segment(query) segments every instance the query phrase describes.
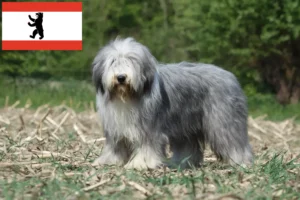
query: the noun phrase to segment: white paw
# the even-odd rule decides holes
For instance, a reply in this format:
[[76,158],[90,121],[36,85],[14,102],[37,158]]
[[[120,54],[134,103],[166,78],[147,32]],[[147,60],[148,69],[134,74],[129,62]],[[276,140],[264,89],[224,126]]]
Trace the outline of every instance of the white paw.
[[135,160],[131,161],[124,166],[125,169],[135,169],[140,170],[147,169],[149,168],[146,163],[147,162],[139,162]]
[[145,169],[154,169],[158,167],[158,166],[162,164],[161,159],[159,159],[159,157],[153,154],[150,156],[149,154],[148,157],[143,154],[143,152],[141,153],[139,153],[126,164],[125,167],[127,169],[136,169],[140,170]]
[[101,156],[94,160],[94,163],[93,161],[92,166],[110,165],[120,165],[123,163],[120,160],[115,157],[111,156],[112,157],[109,157],[105,155],[101,155]]
[[97,160],[96,158],[92,164],[92,166],[95,166],[104,165],[108,163],[104,161],[106,160],[102,157],[104,156],[101,156],[97,158]]

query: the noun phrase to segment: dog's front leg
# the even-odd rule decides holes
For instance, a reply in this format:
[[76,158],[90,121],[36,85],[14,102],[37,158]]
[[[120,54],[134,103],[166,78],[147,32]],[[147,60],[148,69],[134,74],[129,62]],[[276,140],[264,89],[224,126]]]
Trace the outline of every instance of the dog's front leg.
[[95,160],[92,165],[94,166],[103,165],[118,165],[120,166],[125,164],[129,159],[131,153],[129,152],[130,148],[127,147],[126,141],[122,140],[117,142],[107,139],[106,144],[103,149],[101,153],[100,157]]
[[134,150],[131,157],[129,161],[125,166],[125,168],[130,169],[136,169],[140,170],[145,169],[153,169],[163,164],[164,155],[165,155],[163,151],[163,147],[151,144],[142,144]]

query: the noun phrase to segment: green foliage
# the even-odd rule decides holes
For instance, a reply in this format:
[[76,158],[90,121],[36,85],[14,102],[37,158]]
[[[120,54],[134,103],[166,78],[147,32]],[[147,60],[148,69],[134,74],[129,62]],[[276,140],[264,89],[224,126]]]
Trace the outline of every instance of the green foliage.
[[[193,0],[181,1],[174,1],[175,14],[174,21],[174,27],[178,34],[178,38],[182,38],[182,46],[185,46],[185,58],[215,63],[229,69],[235,73],[243,83],[243,85],[259,83],[257,82],[261,80],[257,77],[257,72],[248,68],[250,65],[258,68],[267,67],[259,64],[265,59],[272,57],[272,59],[277,60],[287,54],[291,54],[291,44],[299,45],[300,22],[299,0],[276,1],[260,0],[262,1],[250,0],[231,0],[219,1],[215,0],[205,1],[191,1]],[[284,62],[294,57],[284,59]],[[293,67],[294,63],[288,63]],[[272,66],[268,66],[272,70]]]
[[195,54],[197,60],[202,57],[211,62],[221,62],[233,66],[243,66],[240,64],[248,64],[251,59],[262,56],[266,56],[274,52],[281,54],[283,52],[277,47],[287,41],[294,41],[299,39],[300,27],[299,21],[300,17],[299,3],[297,0],[277,1],[273,1],[263,0],[259,1],[253,0],[233,0],[219,1],[215,0],[205,1],[181,1],[179,0],[174,2],[175,14],[175,27],[178,32],[184,39],[183,43],[188,45],[187,54]]
[[[23,76],[90,79],[90,65],[94,56],[102,45],[118,36],[126,37],[131,36],[148,46],[156,58],[162,62],[178,62],[184,60],[195,62],[206,62],[215,64],[230,70],[237,76],[248,95],[255,95],[260,92],[274,92],[276,88],[276,83],[267,80],[275,80],[269,72],[278,71],[277,75],[286,78],[283,66],[292,71],[300,65],[297,57],[300,44],[300,12],[298,0],[275,1],[263,0],[259,1],[253,0],[226,0],[222,1],[212,0],[195,1],[191,0],[156,0],[152,1],[130,0],[84,0],[83,5],[83,51],[10,51],[0,52],[0,73]],[[274,67],[279,63],[280,67]]]
[[36,108],[42,105],[49,104],[47,105],[54,106],[64,104],[73,108],[79,111],[86,109],[90,109],[91,106],[94,106],[95,96],[95,91],[93,86],[89,82],[83,81],[67,80],[61,81],[37,79],[26,78],[22,78],[14,79],[6,77],[0,76],[0,85],[5,87],[1,87],[0,100],[0,108],[7,104],[11,105],[18,101],[21,103],[17,106],[24,107],[26,103],[30,103],[32,108]]

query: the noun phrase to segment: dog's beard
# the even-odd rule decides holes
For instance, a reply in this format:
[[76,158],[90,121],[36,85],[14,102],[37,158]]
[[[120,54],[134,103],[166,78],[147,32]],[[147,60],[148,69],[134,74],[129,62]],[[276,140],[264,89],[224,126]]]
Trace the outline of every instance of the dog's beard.
[[112,89],[110,93],[111,93],[111,98],[115,99],[116,98],[120,99],[123,103],[125,103],[129,101],[132,98],[134,94],[134,90],[132,88],[130,84],[115,84]]

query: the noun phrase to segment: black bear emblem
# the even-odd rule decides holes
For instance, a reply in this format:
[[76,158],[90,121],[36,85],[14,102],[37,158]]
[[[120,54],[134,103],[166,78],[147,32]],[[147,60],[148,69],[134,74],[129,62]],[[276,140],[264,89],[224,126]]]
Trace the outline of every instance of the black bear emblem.
[[35,23],[30,24],[32,23],[28,22],[28,25],[32,27],[34,26],[37,28],[33,31],[32,35],[29,36],[34,39],[37,33],[41,36],[40,37],[39,39],[42,39],[44,37],[44,33],[42,32],[44,32],[42,24],[43,22],[43,13],[39,13],[41,12],[37,13],[36,14],[37,18],[35,19],[34,19],[29,15],[28,15],[30,20]]

